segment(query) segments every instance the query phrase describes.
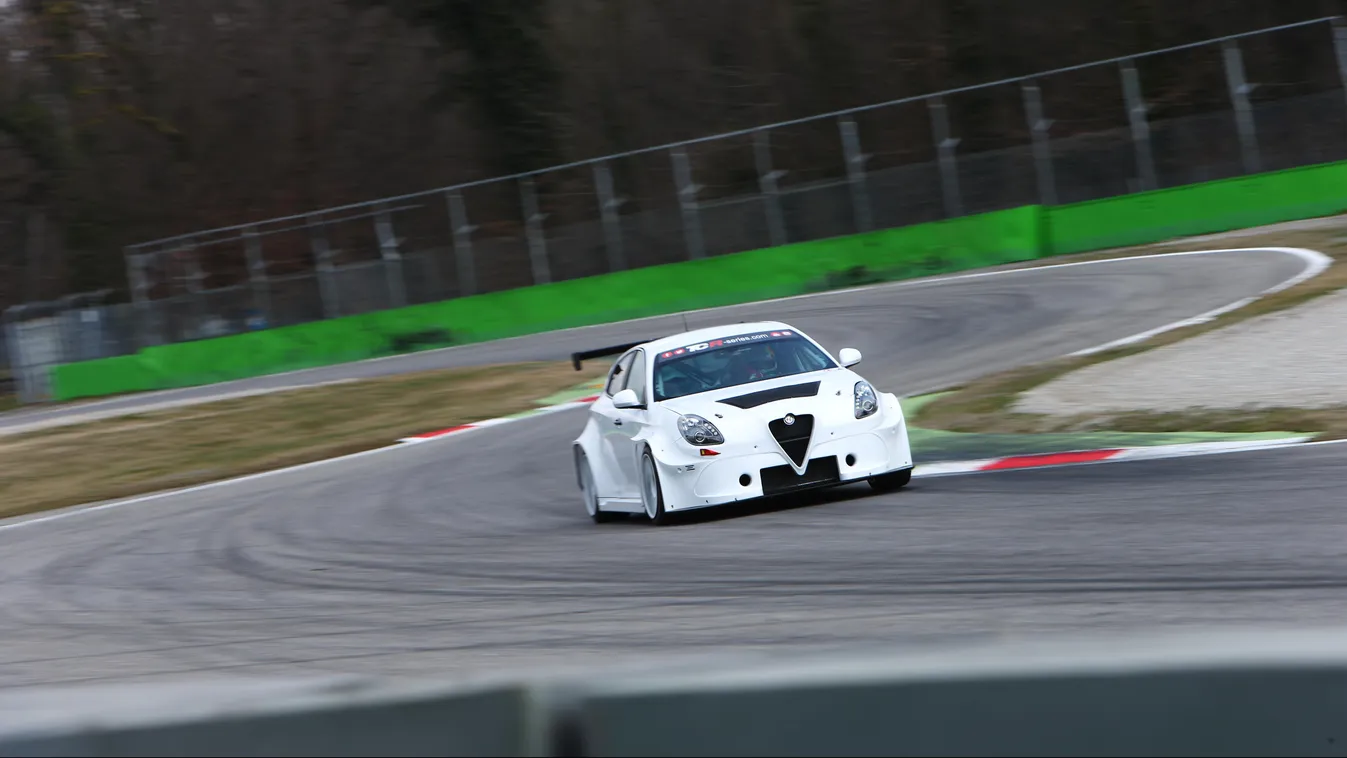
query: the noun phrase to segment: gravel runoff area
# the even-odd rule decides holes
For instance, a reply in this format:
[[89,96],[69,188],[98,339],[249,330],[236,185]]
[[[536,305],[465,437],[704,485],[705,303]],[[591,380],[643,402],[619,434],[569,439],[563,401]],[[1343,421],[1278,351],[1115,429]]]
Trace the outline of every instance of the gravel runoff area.
[[1013,408],[1016,412],[1046,415],[1102,414],[1140,411],[1173,412],[1202,409],[1236,410],[1278,408],[1318,408],[1347,405],[1347,291],[1338,291],[1288,310],[1271,313],[1148,351],[1092,365],[1064,375],[1021,394]]

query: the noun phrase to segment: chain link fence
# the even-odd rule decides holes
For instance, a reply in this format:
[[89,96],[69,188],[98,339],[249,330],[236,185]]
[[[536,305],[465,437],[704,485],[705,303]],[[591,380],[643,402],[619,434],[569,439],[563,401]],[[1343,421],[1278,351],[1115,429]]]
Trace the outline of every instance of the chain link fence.
[[116,309],[103,305],[113,291],[103,290],[97,292],[74,294],[59,300],[24,304],[6,309],[0,316],[0,345],[6,349],[14,390],[19,402],[30,403],[46,400],[51,396],[49,368],[61,363],[102,358],[126,353],[124,330],[128,324],[116,320]]
[[[1072,203],[1347,158],[1347,37],[1336,16],[1094,63],[569,164],[557,168],[138,244],[125,250],[132,302],[100,307],[93,341],[98,356],[130,354],[139,348],[301,323],[494,291],[1042,203]],[[45,397],[38,366],[93,355],[87,351],[50,355],[52,325],[41,306],[7,315],[11,361],[28,400]],[[1276,59],[1245,60],[1242,41],[1291,33],[1324,63],[1313,82],[1279,80]],[[1146,101],[1146,81],[1177,72],[1193,77],[1202,95],[1180,103]],[[1111,93],[1112,113],[1083,108],[1076,100],[1082,91]],[[990,131],[988,115],[1013,113],[1021,129]],[[65,319],[59,333],[95,328]]]

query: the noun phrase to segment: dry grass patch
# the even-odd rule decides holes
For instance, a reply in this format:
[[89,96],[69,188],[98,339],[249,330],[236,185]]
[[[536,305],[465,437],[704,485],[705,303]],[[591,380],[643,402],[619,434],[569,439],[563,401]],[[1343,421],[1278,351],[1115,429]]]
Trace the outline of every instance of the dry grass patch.
[[536,400],[603,376],[609,366],[598,360],[577,373],[568,363],[528,363],[417,373],[207,403],[0,437],[0,517],[187,486],[384,446],[403,436],[532,409]]
[[1277,408],[1237,410],[1200,410],[1164,413],[1139,412],[1125,413],[1076,421],[1077,426],[1088,425],[1113,431],[1136,432],[1162,432],[1203,431],[1237,433],[1253,433],[1271,431],[1290,431],[1316,434],[1316,438],[1322,440],[1347,438],[1347,405],[1328,408]]
[[[1298,247],[1316,250],[1334,258],[1334,263],[1317,277],[1205,323],[1169,331],[1143,342],[1091,355],[1060,359],[995,374],[970,382],[925,405],[912,422],[927,428],[966,432],[1044,433],[1074,431],[1218,431],[1222,432],[1281,431],[1322,432],[1324,438],[1347,433],[1347,409],[1275,409],[1206,411],[1187,413],[1137,413],[1065,416],[1049,416],[1010,412],[1015,400],[1022,393],[1075,370],[1168,345],[1254,317],[1298,306],[1316,298],[1347,287],[1347,224],[1340,228],[1244,235],[1231,247]],[[1170,243],[1102,254],[1096,257],[1114,257],[1175,250],[1180,246]]]

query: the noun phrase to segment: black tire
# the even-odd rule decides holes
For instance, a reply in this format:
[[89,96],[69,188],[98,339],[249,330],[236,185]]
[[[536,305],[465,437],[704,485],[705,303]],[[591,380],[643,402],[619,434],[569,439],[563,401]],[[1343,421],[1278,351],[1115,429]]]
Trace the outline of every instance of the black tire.
[[647,507],[645,513],[647,518],[653,525],[662,526],[669,522],[670,516],[665,509],[662,488],[659,478],[658,469],[654,462],[650,451],[647,447],[642,454],[642,472],[641,476],[643,504],[650,493],[646,492],[647,477],[653,477],[655,511],[652,515]]
[[900,471],[890,472],[868,478],[868,482],[873,491],[881,494],[894,492],[904,487],[911,481],[912,469],[908,468]]
[[[594,523],[608,523],[626,514],[606,512],[601,509],[597,501],[597,494],[594,488],[594,481],[590,467],[584,453],[577,453],[577,475],[582,495],[585,500],[586,511]],[[592,505],[593,512],[590,512],[591,504],[589,498],[594,498]]]

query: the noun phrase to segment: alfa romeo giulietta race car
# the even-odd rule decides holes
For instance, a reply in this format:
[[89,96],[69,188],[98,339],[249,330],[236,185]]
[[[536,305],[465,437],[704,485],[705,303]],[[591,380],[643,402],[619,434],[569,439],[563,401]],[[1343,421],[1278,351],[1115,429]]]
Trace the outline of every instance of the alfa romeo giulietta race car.
[[878,492],[893,491],[909,483],[913,465],[905,419],[896,395],[880,392],[851,368],[861,361],[859,350],[843,348],[836,358],[810,337],[786,323],[770,321],[700,329],[651,341],[574,354],[577,370],[582,359],[620,352],[573,448],[578,483],[588,514],[597,522],[625,513],[643,514],[658,525],[671,513],[865,480]]

